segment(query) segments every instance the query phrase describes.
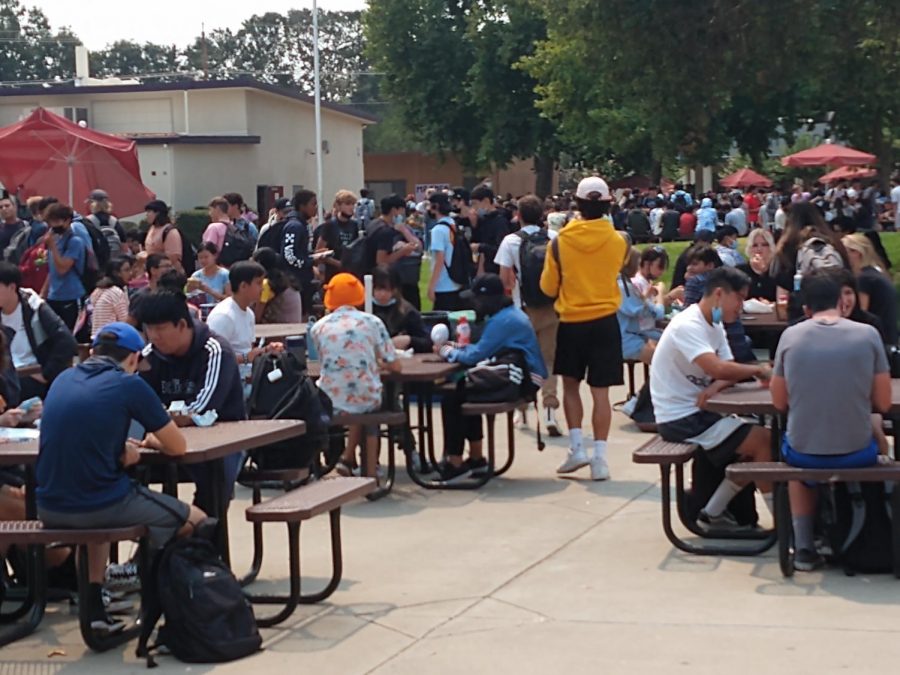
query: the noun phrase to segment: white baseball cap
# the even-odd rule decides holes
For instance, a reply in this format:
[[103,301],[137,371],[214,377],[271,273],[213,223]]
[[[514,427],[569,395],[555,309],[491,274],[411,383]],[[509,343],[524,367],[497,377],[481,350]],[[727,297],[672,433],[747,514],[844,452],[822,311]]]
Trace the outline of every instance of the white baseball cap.
[[597,176],[591,176],[582,179],[578,185],[576,192],[576,198],[588,200],[603,201],[610,201],[611,199],[609,187],[603,179]]

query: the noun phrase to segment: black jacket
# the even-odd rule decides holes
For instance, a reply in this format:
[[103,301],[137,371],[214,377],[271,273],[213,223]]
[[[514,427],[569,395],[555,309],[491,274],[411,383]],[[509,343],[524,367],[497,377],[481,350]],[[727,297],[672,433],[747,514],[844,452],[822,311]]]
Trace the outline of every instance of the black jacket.
[[0,373],[0,395],[5,400],[7,409],[17,407],[21,400],[21,387],[15,367],[12,361],[10,346],[15,333],[12,329],[6,326],[0,326],[5,338],[5,346],[4,353],[0,359],[5,359],[6,367]]
[[308,224],[298,212],[291,211],[284,226],[281,241],[280,252],[287,266],[288,272],[300,286],[307,286],[313,279],[313,267],[310,255],[310,236]]
[[394,304],[388,307],[373,305],[373,314],[382,320],[392,338],[401,335],[408,335],[411,339],[411,346],[416,353],[431,353],[433,344],[420,314],[407,300],[400,300]]
[[62,320],[38,294],[29,289],[20,289],[18,293],[22,309],[23,322],[30,346],[41,367],[41,374],[49,385],[59,374],[72,365],[72,360],[77,352],[77,343],[71,332]]
[[493,263],[501,242],[512,230],[508,219],[504,211],[496,210],[479,217],[473,233],[473,242],[478,244],[478,252],[484,256],[484,273],[490,273],[499,274],[499,266]]
[[188,406],[189,412],[201,414],[215,409],[219,421],[237,421],[246,419],[242,382],[234,354],[229,345],[213,333],[205,324],[195,322],[193,340],[187,353],[179,357],[166,356],[155,350],[151,343],[142,351],[147,368],[141,370],[141,376],[153,388],[167,409],[173,401],[184,401]]

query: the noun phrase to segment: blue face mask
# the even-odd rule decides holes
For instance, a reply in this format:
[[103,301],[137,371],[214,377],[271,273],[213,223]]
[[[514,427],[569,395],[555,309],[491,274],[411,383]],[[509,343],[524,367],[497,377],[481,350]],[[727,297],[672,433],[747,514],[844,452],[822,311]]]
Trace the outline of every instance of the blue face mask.
[[397,298],[393,297],[386,303],[379,302],[376,298],[373,297],[373,304],[374,304],[380,307],[389,307],[395,305],[397,302]]
[[487,214],[488,210],[484,208],[478,208],[477,211],[477,215],[479,216],[483,216]]
[[730,249],[736,250],[738,247],[738,242],[733,240],[729,246]]
[[721,324],[723,321],[723,313],[721,307],[713,307],[711,316],[713,324]]
[[399,214],[394,217],[393,221],[394,225],[402,225],[405,221],[405,217],[401,214]]

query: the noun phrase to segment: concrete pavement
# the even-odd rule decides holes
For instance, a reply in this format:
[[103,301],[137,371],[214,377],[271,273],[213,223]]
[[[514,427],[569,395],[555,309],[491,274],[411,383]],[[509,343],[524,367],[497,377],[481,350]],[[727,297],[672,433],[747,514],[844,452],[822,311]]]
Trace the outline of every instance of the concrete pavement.
[[[566,439],[550,440],[543,454],[536,451],[533,432],[518,432],[519,456],[508,474],[476,492],[429,492],[410,484],[400,467],[394,493],[380,502],[354,504],[343,511],[344,583],[326,604],[302,607],[279,628],[264,631],[265,650],[248,660],[219,666],[187,665],[163,656],[158,673],[273,673],[291,670],[330,674],[557,673],[685,673],[818,672],[888,673],[895,669],[900,648],[900,582],[887,575],[846,577],[836,569],[782,580],[773,551],[756,558],[695,557],[676,552],[661,533],[657,467],[632,465],[630,452],[646,439],[621,414],[615,414],[610,444],[611,482],[592,483],[585,468],[572,479],[556,478],[555,469],[565,453]],[[81,643],[75,619],[63,606],[53,605],[39,632],[0,651],[0,674],[144,672],[144,664],[134,658],[134,643],[102,655],[90,653]],[[327,519],[321,517],[303,527],[305,590],[312,590],[327,577],[329,563]],[[287,588],[284,526],[266,527],[266,557],[259,587]],[[250,527],[241,517],[250,495],[242,487],[230,514],[234,569],[244,571],[251,557]]]

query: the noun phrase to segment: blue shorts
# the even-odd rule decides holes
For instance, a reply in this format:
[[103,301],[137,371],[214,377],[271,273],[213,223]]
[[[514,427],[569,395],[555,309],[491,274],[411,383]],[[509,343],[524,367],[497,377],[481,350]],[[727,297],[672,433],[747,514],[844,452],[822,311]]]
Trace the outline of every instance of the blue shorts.
[[879,450],[877,442],[873,437],[868,446],[855,452],[838,455],[815,455],[798,452],[792,448],[786,435],[782,445],[782,454],[786,463],[795,467],[809,469],[838,469],[863,468],[875,465],[878,460]]

